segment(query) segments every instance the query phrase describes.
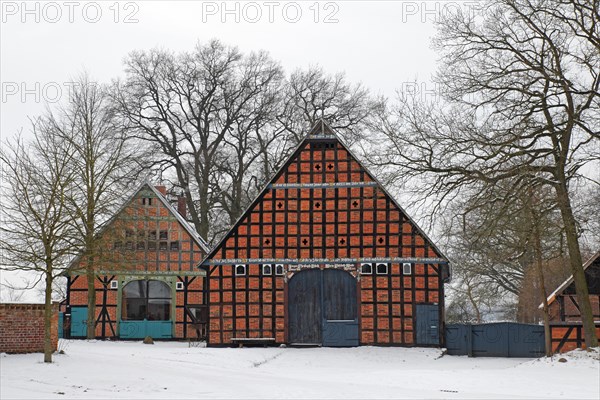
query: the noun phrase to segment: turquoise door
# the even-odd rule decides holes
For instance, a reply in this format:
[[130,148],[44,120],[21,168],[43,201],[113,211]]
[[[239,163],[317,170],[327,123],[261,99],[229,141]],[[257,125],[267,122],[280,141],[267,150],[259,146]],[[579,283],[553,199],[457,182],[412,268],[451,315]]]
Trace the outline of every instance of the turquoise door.
[[149,336],[155,339],[167,339],[173,337],[173,330],[172,301],[173,295],[172,288],[167,282],[156,280],[133,280],[124,285],[122,291],[121,314],[119,322],[119,337],[125,339],[142,339]]
[[87,337],[87,327],[88,307],[71,307],[71,322],[70,333],[71,337]]
[[152,321],[145,320],[141,321],[120,321],[120,337],[124,339],[142,339],[149,336],[155,339],[165,339],[172,338],[172,321]]
[[58,327],[58,337],[60,338],[64,338],[63,326],[64,324],[64,314],[63,312],[59,312]]

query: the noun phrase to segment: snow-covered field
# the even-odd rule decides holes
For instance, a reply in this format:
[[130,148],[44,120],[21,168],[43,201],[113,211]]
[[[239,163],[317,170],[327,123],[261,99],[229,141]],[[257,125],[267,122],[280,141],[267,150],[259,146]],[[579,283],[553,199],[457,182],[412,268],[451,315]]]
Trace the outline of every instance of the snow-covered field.
[[43,364],[41,354],[15,355],[1,354],[0,398],[141,398],[443,398],[600,398],[600,354],[578,351],[566,355],[568,362],[560,363],[557,358],[545,359],[472,358],[442,355],[437,349],[364,347],[344,349],[324,348],[190,348],[187,343],[165,342],[149,345],[133,342],[60,341],[65,354],[55,355],[55,364]]

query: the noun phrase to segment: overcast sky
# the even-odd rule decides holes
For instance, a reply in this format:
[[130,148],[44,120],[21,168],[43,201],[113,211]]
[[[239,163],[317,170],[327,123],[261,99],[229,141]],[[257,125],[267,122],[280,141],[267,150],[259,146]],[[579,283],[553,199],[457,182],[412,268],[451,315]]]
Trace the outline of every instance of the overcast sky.
[[[470,7],[475,2],[349,1],[259,1],[255,2],[219,1],[55,1],[0,1],[1,13],[0,38],[0,79],[1,83],[0,132],[3,141],[13,136],[22,128],[25,135],[30,134],[28,118],[41,114],[47,103],[54,104],[65,98],[72,78],[86,69],[95,81],[106,82],[123,75],[123,59],[131,51],[159,47],[176,51],[190,51],[198,41],[205,42],[215,37],[244,51],[267,50],[288,72],[318,63],[331,73],[344,71],[350,81],[363,83],[374,93],[392,96],[397,89],[406,89],[416,80],[424,96],[431,96],[434,91],[429,79],[435,68],[436,56],[429,46],[434,29],[433,21],[448,7]],[[18,284],[9,273],[3,272],[2,277]],[[26,301],[38,297],[35,292],[28,292]]]
[[243,51],[266,49],[289,72],[296,68],[319,63],[329,72],[345,71],[350,81],[361,81],[375,93],[391,96],[396,89],[407,88],[407,83],[417,80],[424,95],[431,95],[434,86],[428,81],[435,68],[436,54],[430,49],[430,40],[434,30],[433,20],[448,7],[470,7],[475,2],[345,1],[326,2],[304,1],[211,2],[203,1],[144,1],[118,2],[112,1],[61,1],[51,2],[29,1],[1,1],[2,19],[0,38],[2,96],[0,128],[3,138],[11,137],[22,127],[28,131],[28,116],[36,116],[44,110],[44,101],[57,102],[68,90],[68,82],[83,69],[87,70],[95,80],[107,82],[123,73],[123,59],[130,51],[158,47],[179,51],[191,51],[196,42],[217,38],[228,44],[237,45]]

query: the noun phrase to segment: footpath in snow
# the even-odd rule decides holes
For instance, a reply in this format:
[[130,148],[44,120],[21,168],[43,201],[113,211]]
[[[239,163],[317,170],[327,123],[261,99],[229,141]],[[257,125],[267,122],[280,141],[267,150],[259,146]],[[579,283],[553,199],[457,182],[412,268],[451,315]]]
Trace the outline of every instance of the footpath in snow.
[[[471,398],[475,399],[502,398],[581,398],[600,399],[600,353],[577,351],[547,359],[472,358],[442,355],[439,349],[365,347],[341,349],[329,348],[212,348],[188,347],[187,343],[167,342],[145,345],[140,342],[61,341],[60,346],[66,353],[55,355],[53,364],[43,364],[41,354],[13,355],[0,354],[0,398],[118,399],[183,398],[428,398]],[[563,356],[568,362],[558,362]]]

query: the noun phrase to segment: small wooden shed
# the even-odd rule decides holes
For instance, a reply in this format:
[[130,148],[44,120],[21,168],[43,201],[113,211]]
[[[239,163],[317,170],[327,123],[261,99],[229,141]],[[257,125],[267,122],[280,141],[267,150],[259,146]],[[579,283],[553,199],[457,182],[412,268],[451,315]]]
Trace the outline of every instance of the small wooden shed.
[[[584,336],[580,309],[576,296],[576,291],[573,276],[569,276],[548,298],[549,312],[551,324],[552,347],[554,352],[562,352],[571,350],[577,348],[585,347]],[[588,286],[589,297],[596,326],[596,335],[600,339],[600,251],[597,251],[583,266]]]

